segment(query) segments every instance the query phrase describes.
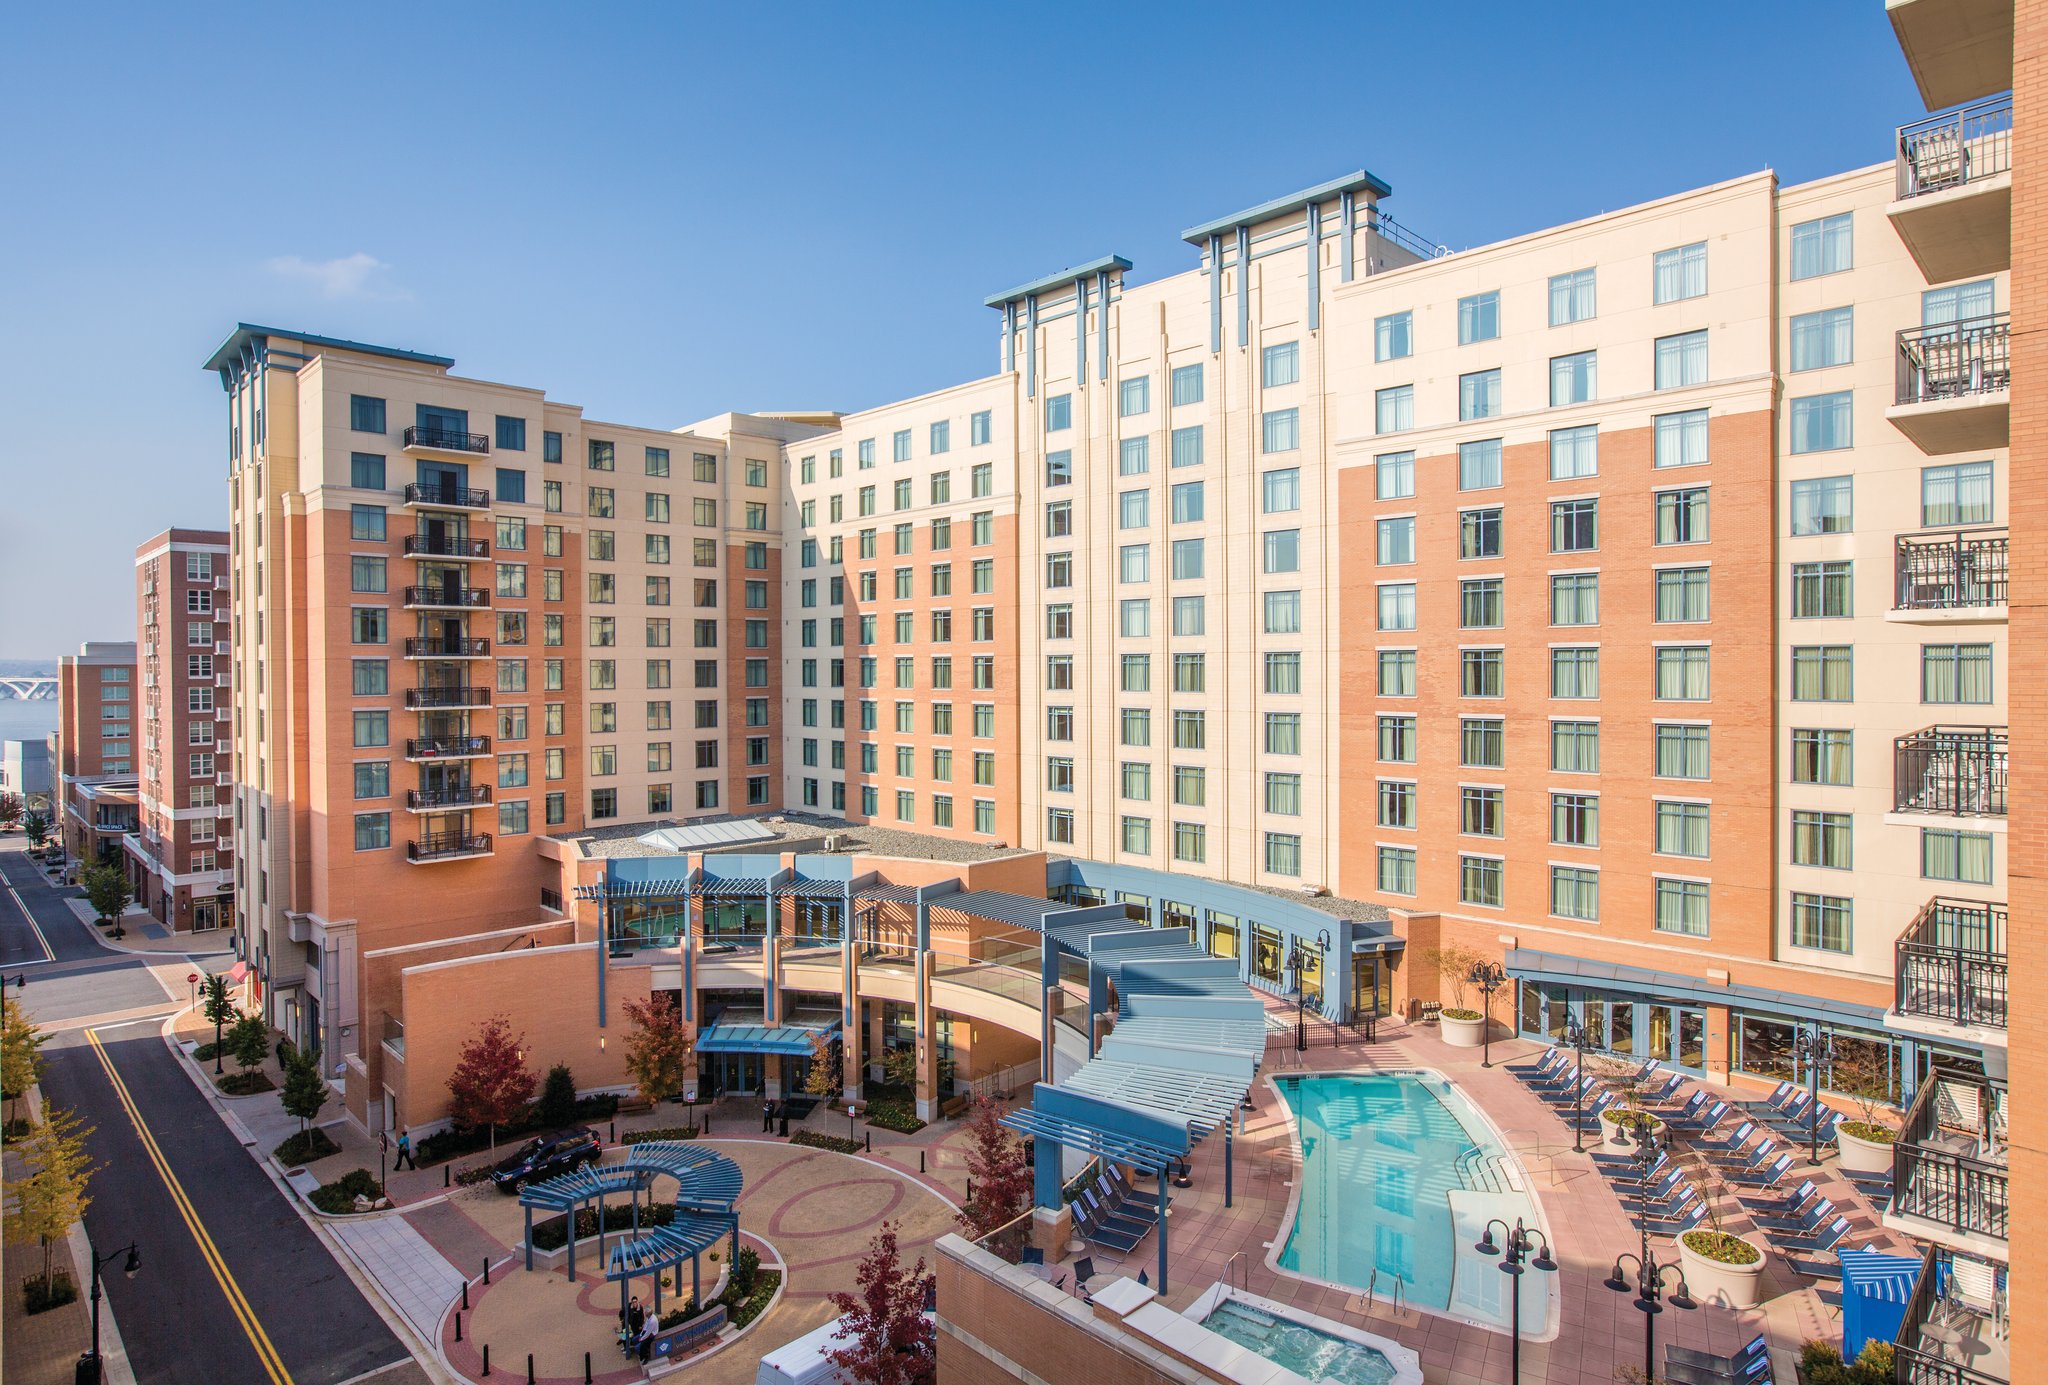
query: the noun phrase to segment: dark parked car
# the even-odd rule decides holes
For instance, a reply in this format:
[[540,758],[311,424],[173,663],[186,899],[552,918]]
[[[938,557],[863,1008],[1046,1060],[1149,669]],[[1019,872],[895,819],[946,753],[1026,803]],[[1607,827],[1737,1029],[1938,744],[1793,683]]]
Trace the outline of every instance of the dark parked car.
[[590,1128],[577,1126],[532,1139],[497,1165],[491,1172],[492,1181],[502,1193],[513,1194],[523,1183],[541,1181],[567,1173],[584,1164],[596,1162],[602,1154],[602,1143]]

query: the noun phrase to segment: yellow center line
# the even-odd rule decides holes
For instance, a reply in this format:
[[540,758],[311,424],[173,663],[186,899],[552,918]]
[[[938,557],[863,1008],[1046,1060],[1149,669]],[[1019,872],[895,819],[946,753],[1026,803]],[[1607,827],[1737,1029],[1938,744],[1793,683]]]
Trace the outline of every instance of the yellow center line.
[[254,1349],[273,1385],[293,1385],[292,1379],[187,1196],[95,1032],[87,1028],[86,1036],[104,1069],[116,1095],[132,1123],[150,1159]]

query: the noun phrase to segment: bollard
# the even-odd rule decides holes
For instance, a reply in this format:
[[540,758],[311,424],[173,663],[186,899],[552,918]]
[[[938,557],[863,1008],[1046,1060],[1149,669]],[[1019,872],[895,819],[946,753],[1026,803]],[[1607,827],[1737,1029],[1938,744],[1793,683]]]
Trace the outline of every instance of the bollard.
[[593,1385],[591,1353],[586,1350],[584,1366],[584,1385]]
[[527,1385],[536,1385],[534,1367],[534,1361],[532,1353],[529,1353],[527,1360]]
[[482,1349],[482,1375],[487,1377],[491,1374],[490,1357],[490,1350],[487,1342]]
[[460,1312],[455,1315],[454,1322],[454,1340],[460,1343],[463,1339],[462,1319]]
[[926,1172],[926,1158],[924,1149],[920,1149],[919,1154],[919,1171],[921,1175]]
[[444,1188],[452,1187],[452,1164],[444,1164]]
[[462,1307],[465,1311],[470,1308],[468,1293],[468,1282],[466,1279],[462,1287]]
[[872,1153],[872,1132],[870,1128],[865,1134],[865,1144],[866,1152]]
[[491,1284],[490,1273],[490,1263],[486,1255],[483,1264],[483,1269],[482,1282],[486,1285]]
[[609,1130],[609,1142],[613,1144],[617,1143],[616,1123],[615,1120],[610,1123]]

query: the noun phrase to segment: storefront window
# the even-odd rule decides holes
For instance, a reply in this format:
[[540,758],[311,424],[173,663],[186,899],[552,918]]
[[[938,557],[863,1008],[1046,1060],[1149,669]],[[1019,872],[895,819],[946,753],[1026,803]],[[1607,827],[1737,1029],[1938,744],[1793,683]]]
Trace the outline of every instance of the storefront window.
[[1307,1006],[1320,1010],[1323,1002],[1323,958],[1320,948],[1303,945],[1300,950],[1300,964],[1298,981],[1303,994],[1303,1001]]
[[680,902],[632,903],[614,905],[612,939],[614,945],[639,946],[673,946],[680,936],[684,915]]
[[[1191,940],[1196,938],[1199,917],[1193,905],[1162,899],[1160,905],[1163,926],[1170,929],[1187,929]],[[1228,955],[1235,956],[1234,950]]]
[[1280,981],[1282,964],[1280,936],[1274,927],[1253,923],[1252,928],[1252,975],[1257,979],[1276,984]]
[[837,942],[840,935],[840,913],[843,906],[840,902],[827,900],[799,900],[795,902],[791,936],[798,939]]
[[765,901],[740,901],[707,904],[704,908],[703,928],[706,942],[713,944],[757,943],[766,931],[767,906]]
[[1118,891],[1117,902],[1125,906],[1127,914],[1134,920],[1152,924],[1156,921],[1150,897],[1128,891]]
[[[1207,916],[1208,926],[1208,949],[1212,955],[1234,959],[1240,955],[1239,922],[1236,916],[1210,911]],[[1182,906],[1168,905],[1169,910]]]
[[1735,1024],[1738,1050],[1734,1057],[1735,1068],[1745,1073],[1778,1081],[1790,1081],[1796,1078],[1792,1047],[1795,1030],[1793,1024],[1740,1013]]

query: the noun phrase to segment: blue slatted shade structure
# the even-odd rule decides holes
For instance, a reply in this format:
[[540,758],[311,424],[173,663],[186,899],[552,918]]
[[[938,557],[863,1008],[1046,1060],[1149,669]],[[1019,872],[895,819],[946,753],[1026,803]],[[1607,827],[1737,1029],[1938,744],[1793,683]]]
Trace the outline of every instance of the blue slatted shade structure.
[[876,902],[890,902],[908,904],[916,903],[917,888],[877,883],[854,888],[855,897],[860,900]]
[[771,1026],[756,1024],[713,1024],[700,1031],[696,1043],[697,1052],[789,1055],[804,1056],[812,1053],[815,1039],[822,1034],[828,1041],[839,1033],[840,1025],[836,1022],[827,1027],[810,1027],[798,1025]]
[[[736,1203],[744,1186],[741,1168],[728,1156],[685,1141],[653,1141],[629,1146],[621,1163],[587,1165],[520,1190],[520,1203],[525,1215],[526,1269],[533,1269],[533,1214],[562,1214],[568,1219],[567,1270],[569,1280],[576,1280],[576,1217],[585,1204],[623,1195],[632,1198],[637,1223],[641,1194],[652,1194],[657,1179],[668,1178],[677,1183],[671,1224],[624,1232],[610,1254],[606,1278],[622,1282],[633,1276],[673,1268],[686,1259],[693,1261],[693,1282],[697,1277],[696,1257],[730,1235],[737,1242]],[[600,1229],[600,1250],[606,1235]]]
[[776,893],[784,897],[843,900],[847,892],[848,882],[841,880],[811,879],[795,879],[778,887]]
[[1045,1138],[1057,1144],[1129,1165],[1138,1171],[1155,1176],[1172,1165],[1179,1152],[1136,1138],[1119,1136],[1089,1123],[1046,1114],[1033,1108],[1022,1108],[1004,1116],[1002,1124],[1028,1136]]
[[1055,901],[991,890],[970,890],[956,892],[930,899],[929,906],[933,909],[970,915],[1016,927],[1043,932],[1045,916],[1063,911],[1069,907]]
[[700,876],[692,885],[692,893],[703,899],[752,899],[764,897],[775,883],[774,876],[750,876],[706,877]]
[[[1043,931],[1063,950],[1076,955],[1089,956],[1092,940],[1106,935],[1129,934],[1137,930],[1152,932],[1149,926],[1126,919],[1098,919],[1071,923],[1049,925]],[[1147,948],[1146,952],[1149,956],[1155,949]]]
[[678,1211],[670,1224],[644,1231],[612,1247],[608,1258],[606,1279],[616,1281],[666,1271],[715,1247],[731,1233],[730,1218],[720,1215]]

